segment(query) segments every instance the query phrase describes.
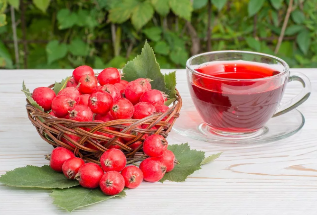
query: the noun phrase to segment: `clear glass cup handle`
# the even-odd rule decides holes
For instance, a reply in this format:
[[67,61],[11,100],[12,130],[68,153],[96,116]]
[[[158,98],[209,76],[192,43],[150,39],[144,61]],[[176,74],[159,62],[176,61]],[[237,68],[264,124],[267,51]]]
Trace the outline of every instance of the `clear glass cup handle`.
[[299,81],[303,86],[303,88],[300,94],[299,94],[290,100],[279,107],[277,111],[273,116],[274,117],[281,115],[290,111],[294,109],[300,105],[308,99],[311,93],[311,84],[309,78],[305,75],[299,72],[291,72],[288,82],[297,81]]

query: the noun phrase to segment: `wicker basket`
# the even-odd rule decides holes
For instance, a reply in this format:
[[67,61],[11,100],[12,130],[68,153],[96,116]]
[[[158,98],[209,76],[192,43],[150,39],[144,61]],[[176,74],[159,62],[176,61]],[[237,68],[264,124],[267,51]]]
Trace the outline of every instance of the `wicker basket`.
[[[137,148],[133,150],[129,146],[137,141],[143,141],[142,137],[146,134],[159,134],[165,137],[167,137],[175,121],[179,116],[179,113],[182,106],[182,100],[177,90],[176,91],[176,99],[171,107],[164,113],[157,113],[142,119],[126,119],[114,120],[103,123],[99,122],[79,122],[72,120],[61,118],[57,118],[34,107],[27,101],[26,107],[28,116],[31,122],[35,127],[42,139],[55,147],[61,146],[74,152],[75,155],[82,158],[87,162],[99,163],[99,159],[103,152],[107,150],[109,146],[114,145],[119,146],[126,156],[129,164],[130,163],[143,160],[146,157],[142,150],[142,144]],[[131,141],[123,143],[117,140],[120,138],[131,138]],[[113,138],[98,134],[95,134],[97,131],[113,135]],[[67,135],[76,135],[81,139],[76,142]],[[72,143],[75,147],[72,147],[68,144],[63,142],[62,139],[63,138]],[[116,128],[116,130],[104,129],[105,126],[112,128]],[[139,125],[147,125],[145,129],[141,129]],[[95,147],[86,147],[87,143]],[[90,128],[89,132],[84,128]]]

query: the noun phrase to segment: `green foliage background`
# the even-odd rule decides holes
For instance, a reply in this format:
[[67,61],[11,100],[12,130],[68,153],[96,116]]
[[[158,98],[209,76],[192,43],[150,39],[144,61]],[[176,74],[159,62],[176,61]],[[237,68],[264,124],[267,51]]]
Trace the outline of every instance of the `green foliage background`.
[[[292,3],[291,12],[284,32],[284,36],[276,55],[287,61],[291,67],[317,67],[317,12],[317,0],[75,0],[0,0],[0,42],[0,67],[7,68],[72,68],[84,64],[97,68],[104,68],[110,66],[121,68],[127,61],[133,59],[140,51],[147,39],[156,53],[158,61],[162,68],[184,68],[187,58],[196,53],[205,52],[209,50],[226,50],[230,49],[249,50],[274,54],[282,28],[290,3]],[[16,27],[17,53],[15,53],[13,28],[12,24]],[[12,12],[16,21],[12,23]],[[211,30],[209,38],[208,34],[208,25]],[[211,46],[207,47],[210,39]]]

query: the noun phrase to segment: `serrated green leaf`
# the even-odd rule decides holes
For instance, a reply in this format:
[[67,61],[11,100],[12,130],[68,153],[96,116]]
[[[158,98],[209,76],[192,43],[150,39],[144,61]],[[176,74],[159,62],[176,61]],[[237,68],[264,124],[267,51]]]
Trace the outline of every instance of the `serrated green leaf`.
[[165,174],[163,178],[162,177],[161,182],[163,182],[167,180],[171,181],[180,182],[185,181],[188,176],[195,172],[195,171],[200,169],[201,162],[202,162],[205,156],[205,152],[201,151],[193,150],[191,150],[187,142],[183,144],[175,145],[171,145],[167,148],[172,151],[174,153],[175,157],[178,162],[172,171]]
[[285,33],[285,35],[290,36],[294,35],[299,32],[305,29],[305,26],[301,25],[292,25],[288,27],[287,26]]
[[131,16],[136,7],[140,4],[140,1],[138,0],[123,0],[120,2],[116,3],[110,11],[109,14],[109,20],[114,23],[122,23],[128,20]]
[[201,165],[204,165],[209,163],[213,161],[219,157],[222,153],[216,153],[218,154],[214,154],[205,158],[201,163]]
[[78,181],[74,180],[68,180],[64,175],[53,170],[47,164],[41,167],[33,166],[27,165],[29,166],[14,169],[14,170],[8,172],[0,177],[0,182],[8,186],[19,187],[37,188],[48,189],[63,189],[73,187],[79,185]]
[[60,82],[55,82],[54,89],[53,89],[56,95],[63,89],[66,87],[67,83],[71,77],[68,77],[64,79]]
[[157,12],[162,16],[166,16],[169,12],[169,0],[151,0],[151,2]]
[[179,0],[169,0],[169,5],[173,12],[180,17],[185,19],[189,21],[190,21],[191,17],[192,10],[193,10],[191,1],[189,0],[182,0],[181,4]]
[[159,27],[149,27],[151,28],[147,28],[142,31],[147,37],[148,38],[153,41],[159,41],[161,39],[162,29]]
[[0,27],[5,26],[7,23],[6,19],[6,15],[4,14],[0,14]]
[[224,6],[227,2],[227,0],[211,0],[212,4],[214,4],[216,8],[220,11]]
[[8,1],[8,5],[9,4],[15,8],[17,11],[19,9],[20,1],[21,0],[6,0]]
[[249,17],[250,17],[256,14],[262,7],[265,1],[266,0],[250,0],[248,4],[248,11]]
[[161,73],[159,65],[156,60],[155,55],[153,50],[147,42],[145,42],[145,44],[140,55],[139,55],[131,61],[128,62],[123,69],[124,78],[128,81],[132,81],[138,78],[148,78],[152,80],[151,84],[153,89],[157,89],[167,94],[169,94],[169,89],[166,88],[164,80],[164,75]]
[[272,5],[276,10],[280,9],[284,0],[270,0],[270,1]]
[[24,81],[23,80],[22,88],[22,92],[24,92],[24,93],[31,105],[37,108],[42,111],[44,111],[43,107],[40,106],[32,97],[32,95],[30,91],[28,91],[30,90],[26,88]]
[[298,10],[293,11],[291,14],[291,16],[293,20],[296,24],[302,24],[305,20],[305,15],[301,11],[297,9]]
[[132,23],[137,30],[138,30],[144,26],[153,16],[154,12],[154,10],[150,2],[146,1],[145,1],[141,3],[134,9],[131,19]]
[[69,9],[64,8],[64,9],[59,10],[57,14],[58,26],[59,29],[65,29],[73,27],[77,22],[78,18],[77,14],[73,12],[70,12]]
[[50,0],[33,0],[33,4],[39,9],[43,12],[45,13],[50,3]]
[[168,89],[168,94],[166,94],[170,97],[168,98],[175,98],[175,94],[176,94],[175,90],[176,84],[176,71],[170,73],[169,74],[165,74],[164,77],[165,84],[167,91]]
[[253,49],[255,51],[260,52],[261,50],[261,45],[260,41],[259,41],[252,37],[248,37],[247,36],[246,41],[249,47]]
[[194,10],[202,8],[206,6],[208,1],[209,0],[194,0],[193,3],[193,8]]
[[303,31],[297,35],[296,41],[298,45],[302,52],[306,55],[309,49],[310,43],[311,43],[311,39],[309,33],[309,31],[307,30],[305,30]]
[[177,98],[171,98],[173,99],[168,99],[168,100],[164,102],[164,105],[168,106],[173,103],[176,99]]
[[99,189],[88,189],[81,187],[76,187],[74,188],[62,190],[53,190],[53,191],[50,195],[54,200],[54,204],[59,207],[64,209],[70,212],[76,209],[91,205],[111,199],[117,197],[121,198],[126,196],[126,195],[125,191],[113,196],[108,196],[102,193],[103,192]]
[[154,47],[155,54],[156,53],[164,55],[168,55],[170,51],[170,47],[168,45],[165,41],[160,41],[156,43]]
[[5,63],[4,67],[9,68],[13,67],[12,66],[12,62],[13,64],[11,56],[8,50],[5,45],[1,40],[0,42],[0,57],[3,58]]
[[60,45],[59,42],[57,40],[53,40],[48,43],[46,47],[46,51],[48,58],[48,63],[51,64],[53,62],[66,56],[67,52],[67,45],[62,43]]
[[82,39],[77,38],[73,40],[72,40],[68,46],[68,48],[69,52],[75,56],[87,56],[89,53],[89,48],[88,44],[81,40]]

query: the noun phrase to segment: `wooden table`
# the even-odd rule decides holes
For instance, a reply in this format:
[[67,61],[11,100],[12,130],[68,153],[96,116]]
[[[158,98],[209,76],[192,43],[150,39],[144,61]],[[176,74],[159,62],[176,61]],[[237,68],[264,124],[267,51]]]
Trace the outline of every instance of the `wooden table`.
[[[162,183],[144,183],[137,189],[127,191],[127,197],[120,200],[116,199],[75,211],[74,214],[163,214],[233,214],[237,215],[270,214],[286,215],[293,214],[317,214],[317,100],[315,83],[317,79],[317,69],[298,69],[311,78],[313,88],[311,98],[299,108],[306,118],[306,124],[300,132],[286,139],[268,144],[260,144],[255,147],[242,147],[231,148],[215,146],[211,143],[196,141],[179,135],[175,132],[171,132],[168,138],[170,144],[175,143],[189,142],[192,148],[206,151],[207,155],[223,151],[222,156],[193,174],[183,183],[168,182]],[[42,166],[49,163],[44,158],[53,148],[41,139],[27,118],[25,107],[25,96],[20,92],[23,79],[30,90],[40,86],[46,86],[71,74],[71,70],[0,70],[0,175],[15,168],[30,165]],[[46,214],[65,214],[66,212],[53,205],[52,200],[48,195],[49,191],[20,189],[0,185],[0,214]],[[177,70],[177,86],[185,102],[190,99],[184,70]],[[290,84],[286,94],[295,95],[301,87],[297,84]]]

